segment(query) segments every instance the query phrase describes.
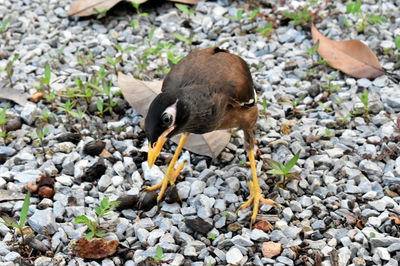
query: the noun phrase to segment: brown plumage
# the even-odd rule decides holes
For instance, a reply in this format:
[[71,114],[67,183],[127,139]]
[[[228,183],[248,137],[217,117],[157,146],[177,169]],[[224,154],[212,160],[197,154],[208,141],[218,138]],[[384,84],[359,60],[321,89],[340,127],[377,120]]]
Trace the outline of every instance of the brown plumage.
[[[151,190],[162,189],[157,200],[161,200],[168,183],[174,185],[175,179],[183,165],[178,166],[178,170],[174,170],[175,163],[185,141],[190,133],[200,134],[220,129],[237,128],[244,130],[246,145],[250,160],[254,184],[250,182],[251,199],[240,208],[246,207],[253,201],[254,195],[258,195],[261,199],[257,200],[262,202],[255,169],[254,154],[254,126],[258,116],[257,102],[252,79],[249,69],[245,61],[239,57],[216,47],[193,51],[173,67],[163,82],[162,93],[155,98],[150,106],[145,122],[145,129],[149,142],[149,153],[148,157],[149,165],[152,166],[165,141],[176,134],[183,133],[181,141],[169,166],[164,179],[162,183],[147,189]],[[258,203],[254,205],[258,212]],[[254,214],[251,221],[255,220]]]

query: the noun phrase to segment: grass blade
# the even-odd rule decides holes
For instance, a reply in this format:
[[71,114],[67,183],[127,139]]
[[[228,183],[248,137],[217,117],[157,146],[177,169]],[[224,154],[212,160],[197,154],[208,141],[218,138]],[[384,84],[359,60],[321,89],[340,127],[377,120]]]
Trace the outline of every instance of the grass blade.
[[26,221],[29,208],[30,198],[30,190],[28,190],[28,192],[26,196],[21,210],[20,217],[20,221],[19,226],[22,227],[23,227]]
[[285,167],[284,172],[285,170],[285,174],[289,173],[289,172],[293,167],[296,163],[299,158],[300,152],[301,151],[298,151],[295,156],[291,159]]

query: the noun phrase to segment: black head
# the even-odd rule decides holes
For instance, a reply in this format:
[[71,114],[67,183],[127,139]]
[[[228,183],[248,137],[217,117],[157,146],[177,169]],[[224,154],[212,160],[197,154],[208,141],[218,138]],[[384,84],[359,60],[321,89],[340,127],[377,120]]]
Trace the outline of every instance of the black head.
[[159,137],[167,130],[173,126],[176,128],[169,133],[167,137],[169,138],[176,134],[178,129],[182,126],[182,122],[184,122],[186,116],[183,103],[175,96],[170,93],[164,93],[166,92],[160,94],[154,99],[149,108],[147,115],[145,119],[145,129],[146,135],[150,143],[156,143]]

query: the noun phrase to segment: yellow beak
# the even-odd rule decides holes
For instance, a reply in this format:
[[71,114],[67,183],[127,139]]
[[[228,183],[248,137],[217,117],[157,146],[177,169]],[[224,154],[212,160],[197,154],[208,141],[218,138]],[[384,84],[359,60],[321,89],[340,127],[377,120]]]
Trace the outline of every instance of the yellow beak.
[[175,127],[173,126],[163,132],[163,134],[158,138],[157,142],[152,144],[153,143],[149,142],[148,153],[148,164],[151,169],[153,166],[163,146],[168,139],[167,136]]

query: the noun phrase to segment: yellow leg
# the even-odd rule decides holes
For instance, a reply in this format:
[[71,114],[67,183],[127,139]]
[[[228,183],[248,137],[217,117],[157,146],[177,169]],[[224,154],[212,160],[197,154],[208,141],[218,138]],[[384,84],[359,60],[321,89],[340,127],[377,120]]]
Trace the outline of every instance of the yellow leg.
[[249,207],[253,202],[253,212],[251,218],[250,228],[252,228],[252,226],[256,219],[256,217],[258,213],[258,209],[260,202],[263,203],[274,205],[276,207],[281,208],[279,205],[272,200],[263,198],[261,194],[261,189],[258,180],[256,171],[256,167],[253,149],[248,152],[248,155],[251,167],[252,177],[253,180],[249,182],[250,194],[250,196],[248,200],[242,205],[238,208],[237,212],[241,211],[239,210]]
[[167,169],[163,180],[159,183],[151,187],[146,188],[147,191],[153,191],[158,189],[161,188],[157,198],[157,202],[161,201],[166,190],[168,186],[168,183],[173,186],[175,185],[176,178],[177,178],[180,172],[183,168],[184,167],[184,163],[182,162],[175,170],[174,167],[175,165],[179,155],[184,145],[188,138],[190,133],[183,133],[180,139],[178,146],[170,163]]

